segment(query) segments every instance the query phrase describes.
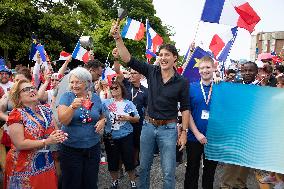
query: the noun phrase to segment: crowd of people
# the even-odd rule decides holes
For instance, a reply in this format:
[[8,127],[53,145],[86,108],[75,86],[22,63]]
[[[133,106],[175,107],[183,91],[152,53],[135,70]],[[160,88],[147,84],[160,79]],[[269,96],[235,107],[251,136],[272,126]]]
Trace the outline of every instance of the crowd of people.
[[[260,65],[249,61],[241,65],[239,69],[227,69],[224,79],[217,77],[214,61],[210,56],[201,58],[198,66],[201,79],[197,82],[190,83],[181,75],[175,69],[178,58],[178,52],[174,45],[168,44],[161,45],[158,53],[159,57],[154,65],[142,62],[131,56],[120,35],[119,26],[116,22],[110,30],[116,44],[112,53],[114,60],[113,66],[116,76],[108,80],[102,80],[102,73],[105,65],[96,59],[92,58],[82,67],[78,67],[67,73],[68,64],[72,60],[71,56],[64,62],[56,74],[48,60],[47,66],[43,66],[39,53],[35,65],[32,69],[23,66],[16,69],[16,73],[12,73],[2,62],[0,66],[0,93],[1,144],[1,169],[4,173],[4,189],[45,188],[80,189],[97,188],[98,176],[102,154],[101,147],[103,143],[106,153],[109,172],[111,176],[110,189],[115,189],[119,187],[119,172],[123,166],[129,177],[131,188],[150,189],[150,173],[154,155],[158,150],[160,156],[164,189],[174,189],[176,182],[175,172],[178,153],[186,148],[187,158],[187,164],[184,181],[184,189],[213,189],[214,176],[218,162],[206,159],[204,152],[204,145],[208,143],[206,136],[213,86],[221,82],[233,82],[251,85],[267,86],[284,88],[284,66],[280,64],[274,65],[267,62]],[[225,189],[245,189],[249,168],[236,165],[226,164],[220,188]],[[274,189],[284,189],[284,176],[279,173],[277,181],[275,173],[271,173],[258,181],[262,183],[275,183]],[[68,82],[68,89],[61,94],[60,82],[65,78]],[[202,174],[202,186],[198,186],[200,165],[203,161]],[[127,73],[122,72],[121,64],[129,69]],[[144,77],[147,81],[147,87],[143,86],[141,82]],[[139,173],[135,172],[139,165]]]

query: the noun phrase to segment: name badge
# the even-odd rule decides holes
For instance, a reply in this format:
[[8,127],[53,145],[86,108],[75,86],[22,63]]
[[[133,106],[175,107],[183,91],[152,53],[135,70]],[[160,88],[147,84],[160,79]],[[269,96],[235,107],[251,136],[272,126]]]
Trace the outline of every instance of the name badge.
[[205,119],[208,120],[209,118],[209,111],[205,110],[202,110],[201,119]]
[[46,153],[51,152],[49,150],[45,149],[42,149],[40,150],[37,151],[41,153]]

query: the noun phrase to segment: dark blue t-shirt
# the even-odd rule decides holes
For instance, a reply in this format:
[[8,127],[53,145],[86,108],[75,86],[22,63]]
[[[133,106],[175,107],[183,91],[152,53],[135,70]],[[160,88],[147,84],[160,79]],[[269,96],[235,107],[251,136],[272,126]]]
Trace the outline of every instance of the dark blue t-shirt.
[[[100,140],[100,136],[95,130],[95,126],[99,118],[102,113],[102,103],[99,97],[94,93],[92,93],[92,97],[91,100],[93,103],[93,105],[90,111],[90,117],[92,118],[92,122],[88,123],[82,123],[80,116],[83,112],[79,108],[75,110],[73,117],[71,121],[68,125],[64,125],[62,126],[62,130],[67,133],[68,133],[68,139],[62,143],[68,146],[76,148],[89,148],[97,144]],[[61,96],[59,104],[62,105],[70,106],[73,101],[75,98],[75,94],[72,92],[66,92]]]
[[124,79],[123,82],[124,86],[125,85],[127,92],[127,99],[133,102],[134,106],[135,105],[139,115],[140,116],[139,123],[132,123],[133,126],[142,126],[143,124],[145,111],[147,107],[148,89],[142,85],[141,84],[139,88],[134,87],[127,79]]
[[[206,105],[201,88],[200,83],[200,81],[196,82],[194,82],[190,84],[189,89],[189,99],[191,112],[192,116],[197,128],[202,134],[206,136],[208,121],[208,119],[201,119],[202,111],[204,110],[209,112],[209,116],[210,114],[210,109],[211,99],[208,104],[209,105]],[[188,141],[198,141],[193,134],[190,129],[188,132]],[[207,100],[210,89],[211,84],[207,86],[203,84],[205,94]]]

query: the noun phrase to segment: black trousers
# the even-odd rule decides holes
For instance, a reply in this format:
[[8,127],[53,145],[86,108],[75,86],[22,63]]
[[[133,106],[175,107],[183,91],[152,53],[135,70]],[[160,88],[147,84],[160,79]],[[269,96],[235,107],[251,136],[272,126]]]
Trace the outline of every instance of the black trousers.
[[202,188],[205,189],[213,189],[213,185],[215,172],[218,162],[210,160],[205,159],[204,156],[205,156],[204,151],[204,145],[203,145],[198,142],[188,142],[186,147],[187,153],[187,165],[186,169],[184,185],[184,189],[198,189],[199,172],[200,166],[200,162],[202,154],[203,154],[203,165],[204,163],[202,178]]

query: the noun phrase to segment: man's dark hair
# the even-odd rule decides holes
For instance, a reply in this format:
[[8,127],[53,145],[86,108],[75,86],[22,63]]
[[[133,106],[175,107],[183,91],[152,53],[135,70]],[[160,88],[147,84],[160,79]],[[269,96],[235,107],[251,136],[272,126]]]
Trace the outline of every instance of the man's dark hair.
[[162,49],[166,49],[167,50],[173,54],[173,56],[177,56],[177,60],[178,58],[178,52],[175,46],[170,44],[165,44],[161,45],[159,49],[159,54]]
[[264,65],[263,70],[264,72],[268,74],[272,74],[273,70],[273,67],[270,65]]
[[84,67],[87,69],[91,69],[92,68],[96,69],[100,67],[102,68],[106,68],[104,67],[106,66],[97,59],[93,59],[95,60],[90,60],[86,63]]
[[255,69],[258,73],[258,67],[256,63],[251,61],[247,61],[249,62],[245,62],[244,65],[248,64],[252,64],[255,68]]
[[280,73],[284,73],[284,66],[282,65],[276,65],[275,68],[276,71],[277,69]]

